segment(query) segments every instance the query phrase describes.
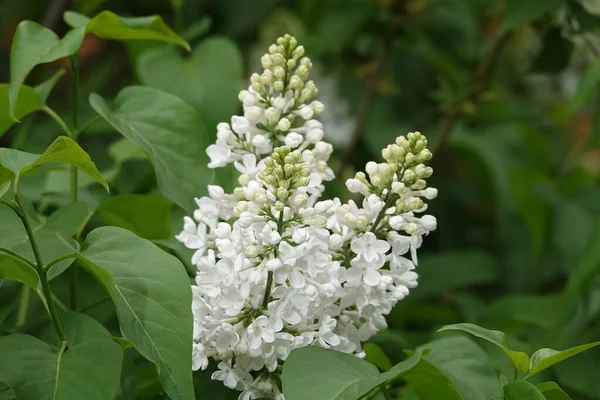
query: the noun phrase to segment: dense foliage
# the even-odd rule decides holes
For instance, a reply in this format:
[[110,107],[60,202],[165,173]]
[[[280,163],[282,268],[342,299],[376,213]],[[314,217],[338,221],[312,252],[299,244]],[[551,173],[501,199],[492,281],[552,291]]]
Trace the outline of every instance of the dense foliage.
[[[364,360],[350,354],[345,337],[319,328],[336,326],[319,315],[313,346],[280,350],[286,362],[260,355],[286,399],[600,399],[600,118],[596,115],[600,80],[600,8],[594,0],[3,1],[0,5],[0,399],[237,399],[239,393],[210,378],[228,379],[216,365],[192,365],[193,342],[217,348],[220,333],[196,340],[191,284],[201,285],[196,249],[181,244],[184,216],[193,215],[210,184],[253,200],[247,181],[210,146],[217,138],[217,124],[247,112],[252,100],[239,92],[258,82],[246,79],[255,71],[272,68],[260,56],[286,32],[295,36],[312,59],[310,77],[319,93],[296,71],[311,109],[295,110],[298,120],[278,115],[271,125],[253,121],[266,132],[287,132],[314,118],[298,136],[280,135],[281,145],[299,147],[316,127],[335,150],[328,156],[323,197],[361,204],[365,192],[355,178],[369,160],[389,162],[390,154],[381,151],[399,136],[421,130],[434,157],[422,152],[436,173],[426,183],[440,192],[426,212],[438,219],[415,258],[418,286],[391,309],[374,309],[386,315],[387,327],[363,344]],[[258,180],[274,198],[302,208],[306,201],[298,188],[311,185],[304,180],[306,161],[282,146],[270,156],[270,175],[290,168],[295,177],[285,184],[284,195],[264,172]],[[354,254],[366,254],[367,242],[390,249],[358,228]],[[407,226],[404,219],[388,224],[408,234],[434,220]],[[407,148],[422,154],[421,136],[408,135]],[[380,275],[351,271],[372,286],[380,285]],[[267,319],[251,313],[247,322],[258,330]]]

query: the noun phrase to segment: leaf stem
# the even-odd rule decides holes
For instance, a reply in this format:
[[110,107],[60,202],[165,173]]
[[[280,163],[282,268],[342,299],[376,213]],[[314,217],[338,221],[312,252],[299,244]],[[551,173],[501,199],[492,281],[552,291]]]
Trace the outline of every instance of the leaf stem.
[[[72,121],[73,139],[76,143],[80,132],[79,129],[79,101],[80,71],[79,54],[77,52],[70,57],[73,75],[72,92]],[[75,264],[71,270],[70,281],[71,307],[76,310],[77,304],[78,268]],[[73,164],[71,167],[70,194],[70,202],[75,204],[78,200],[78,170]],[[84,125],[86,129],[91,125],[90,121]]]
[[45,265],[43,269],[46,271],[48,271],[52,266],[61,261],[72,258],[77,258],[78,255],[75,253],[70,253],[61,256],[55,259],[54,259]]
[[383,395],[386,400],[391,400],[391,397],[388,391],[385,383],[384,383],[380,385],[379,386],[379,387]]
[[23,255],[13,250],[5,248],[0,247],[0,253],[4,253],[8,255],[10,257],[18,260],[21,261],[35,269],[36,269],[36,265],[35,262],[34,262]]
[[37,241],[34,234],[26,214],[22,210],[17,200],[16,206],[11,206],[17,213],[23,224],[30,242],[35,258],[35,266],[38,273],[41,285],[42,293],[46,303],[50,316],[59,338],[61,341],[66,342],[66,337],[62,328],[54,302],[48,279],[47,274],[43,267],[43,263]]
[[57,113],[48,106],[45,104],[42,108],[42,112],[43,111],[55,120],[62,129],[67,136],[72,137],[73,137],[73,134],[64,121]]
[[17,315],[17,319],[16,326],[20,327],[24,325],[26,321],[28,312],[30,296],[30,289],[27,284],[23,284],[19,303],[19,307]]
[[84,132],[94,124],[102,119],[103,118],[99,115],[97,115],[91,118],[82,125],[81,128],[78,129],[78,135],[82,134]]

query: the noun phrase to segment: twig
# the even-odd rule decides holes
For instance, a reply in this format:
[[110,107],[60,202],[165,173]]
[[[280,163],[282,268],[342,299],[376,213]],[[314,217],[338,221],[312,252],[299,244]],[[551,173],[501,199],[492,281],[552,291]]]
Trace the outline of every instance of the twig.
[[61,15],[66,8],[68,4],[68,0],[54,0],[50,2],[49,6],[46,10],[41,20],[41,24],[49,29],[54,30],[57,24],[60,20]]
[[505,32],[498,37],[492,46],[485,54],[480,61],[472,77],[468,93],[465,98],[458,102],[446,115],[442,122],[431,151],[434,155],[439,152],[451,133],[455,125],[462,116],[464,112],[461,105],[466,102],[474,102],[480,94],[490,75],[495,62],[504,47],[510,39],[510,32]]
[[345,148],[340,160],[340,164],[336,174],[336,176],[341,178],[345,168],[350,160],[369,114],[373,103],[377,86],[383,72],[390,50],[401,17],[400,13],[394,13],[391,17],[385,29],[381,42],[381,50],[376,60],[374,69],[369,77],[358,108],[356,114],[356,120],[352,134],[349,140],[348,144]]

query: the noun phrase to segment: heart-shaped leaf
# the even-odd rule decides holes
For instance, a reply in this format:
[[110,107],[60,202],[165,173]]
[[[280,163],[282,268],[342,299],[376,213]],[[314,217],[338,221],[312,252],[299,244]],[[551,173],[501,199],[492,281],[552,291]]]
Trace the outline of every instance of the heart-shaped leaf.
[[546,400],[572,400],[570,396],[565,392],[560,387],[557,383],[550,381],[536,385],[536,387],[544,396]]
[[80,261],[99,279],[106,288],[115,304],[123,337],[133,345],[144,357],[157,364],[160,379],[165,391],[170,398],[177,400],[193,400],[192,368],[192,337],[191,288],[185,269],[179,260],[161,250],[150,242],[140,238],[125,229],[114,227],[102,227],[92,231],[88,236],[79,257]]
[[26,78],[33,68],[37,65],[54,61],[74,54],[78,51],[85,33],[85,28],[79,28],[71,30],[61,39],[52,31],[32,21],[23,21],[18,25],[13,39],[10,56],[10,66],[9,115],[13,120],[17,120],[16,111],[20,90]]
[[17,150],[5,148],[0,148],[0,164],[12,172],[12,178],[7,175],[2,179],[15,179],[15,192],[17,192],[19,177],[29,172],[35,167],[43,164],[61,162],[71,164],[101,184],[108,190],[108,184],[101,175],[87,153],[75,142],[71,139],[65,136],[59,136],[42,155],[23,152]]
[[[40,109],[43,107],[43,103],[38,93],[34,89],[29,86],[23,85],[18,92],[16,103],[14,109],[14,114],[16,119],[20,119],[27,115]],[[9,84],[0,84],[0,137],[15,123],[14,119],[10,115],[9,92]]]
[[72,400],[76,399],[97,400],[111,400],[117,395],[123,354],[122,348],[111,340],[110,334],[97,322],[83,314],[69,314],[64,327],[69,345],[68,350],[63,346],[59,349],[28,335],[16,334],[0,338],[0,352],[2,359],[0,366],[0,380],[10,386],[19,400]]
[[509,349],[506,341],[506,337],[503,332],[490,330],[481,327],[474,324],[463,323],[445,326],[438,330],[438,332],[450,330],[457,330],[465,332],[494,344],[500,348],[511,360],[517,369],[526,372],[529,368],[529,358],[527,354],[523,352],[513,351]]
[[207,167],[208,159],[205,152],[209,139],[199,114],[190,106],[174,95],[149,87],[134,86],[126,88],[119,93],[113,104],[108,103],[98,95],[92,93],[90,100],[91,106],[118,131],[126,137],[144,149],[149,155],[153,163],[161,193],[190,213],[196,208],[193,198],[199,196],[206,191],[207,185],[212,182],[213,172]]
[[600,341],[574,347],[566,350],[559,351],[547,348],[538,350],[532,355],[530,365],[530,370],[525,379],[527,379],[535,374],[548,368],[564,360],[596,346],[600,345]]
[[507,383],[504,387],[504,400],[546,400],[544,396],[535,386],[528,382],[524,381],[515,381]]
[[239,110],[238,94],[242,86],[242,73],[243,63],[241,53],[235,43],[228,38],[216,36],[203,40],[196,46],[190,56],[186,58],[174,49],[169,47],[162,47],[147,49],[139,58],[137,64],[137,71],[141,82],[145,85],[155,87],[178,96],[192,106],[201,113],[207,129],[212,133],[219,122],[226,122]]
[[187,42],[172,31],[164,22],[160,16],[154,16],[130,18],[121,17],[109,11],[103,11],[91,19],[83,15],[68,10],[64,15],[65,22],[75,28],[85,28],[86,33],[91,33],[101,38],[113,40],[150,40],[161,41],[175,44],[185,48],[188,52],[191,48]]

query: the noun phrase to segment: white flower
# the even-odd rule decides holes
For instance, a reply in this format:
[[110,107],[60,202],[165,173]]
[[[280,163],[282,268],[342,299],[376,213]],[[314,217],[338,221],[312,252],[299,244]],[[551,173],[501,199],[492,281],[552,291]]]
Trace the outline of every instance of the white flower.
[[270,326],[269,321],[267,317],[263,315],[258,317],[247,329],[248,333],[248,346],[252,349],[259,349],[263,342],[271,343],[275,340],[275,336]]
[[370,262],[374,261],[386,253],[390,248],[390,244],[386,241],[382,240],[378,240],[376,236],[371,232],[367,232],[361,237],[354,240],[351,244],[351,250],[355,253],[364,257],[365,261]]
[[230,147],[225,141],[221,139],[217,139],[216,143],[209,146],[206,151],[207,154],[212,161],[208,164],[209,168],[213,168],[222,167],[226,165],[229,161],[231,153]]
[[205,347],[199,343],[194,343],[193,348],[193,356],[192,354],[193,364],[192,369],[195,371],[200,370],[198,369],[204,370],[208,367],[209,361],[206,355]]
[[238,385],[238,381],[240,380],[239,374],[233,369],[229,363],[225,362],[220,362],[218,365],[219,370],[212,373],[211,379],[223,381],[224,385],[232,389],[236,389]]
[[318,332],[318,340],[321,346],[325,348],[329,348],[331,346],[336,346],[340,344],[340,338],[332,331],[336,328],[337,321],[329,316],[325,315],[322,322]]

